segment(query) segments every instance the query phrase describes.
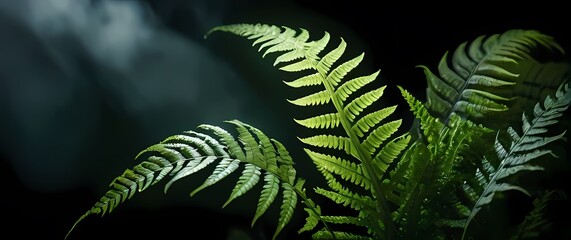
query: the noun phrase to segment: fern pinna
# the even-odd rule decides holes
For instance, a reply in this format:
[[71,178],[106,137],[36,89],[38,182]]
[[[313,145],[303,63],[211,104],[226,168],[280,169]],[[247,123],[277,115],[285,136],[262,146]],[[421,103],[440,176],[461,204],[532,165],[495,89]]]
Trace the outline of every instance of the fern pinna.
[[[382,97],[385,86],[362,93],[358,91],[375,80],[380,72],[345,80],[346,75],[363,61],[364,53],[342,63],[338,63],[348,44],[341,38],[338,46],[325,54],[321,54],[329,42],[331,36],[326,32],[320,40],[310,41],[308,31],[302,28],[299,32],[290,28],[259,24],[236,24],[216,27],[207,34],[218,31],[228,32],[254,40],[253,45],[260,45],[259,50],[264,50],[263,56],[273,53],[280,53],[273,65],[285,64],[278,69],[289,72],[307,72],[303,77],[284,83],[293,88],[321,86],[316,92],[288,102],[300,106],[317,107],[328,104],[333,104],[335,111],[295,121],[306,128],[322,130],[329,129],[343,129],[344,135],[323,134],[307,137],[300,137],[301,141],[311,147],[304,149],[326,179],[331,190],[316,187],[316,192],[341,205],[350,207],[358,213],[353,216],[322,216],[321,219],[332,224],[345,224],[368,227],[365,235],[342,231],[319,230],[312,236],[317,239],[328,238],[350,239],[364,238],[385,239],[394,238],[397,234],[390,207],[381,184],[383,178],[395,159],[407,147],[410,137],[407,133],[393,138],[401,124],[402,120],[383,121],[395,111],[396,106],[380,108],[378,100]],[[364,193],[353,190],[343,180],[365,189]],[[311,230],[316,226],[306,226],[299,231]],[[340,154],[326,154],[332,150],[341,150]],[[311,223],[317,221],[308,219]]]
[[283,197],[278,223],[273,238],[275,238],[291,219],[299,198],[303,198],[308,211],[319,211],[310,199],[306,199],[303,179],[297,178],[292,159],[285,147],[277,140],[268,138],[261,130],[237,120],[226,121],[234,125],[238,134],[237,140],[228,132],[222,128],[208,124],[200,125],[199,129],[209,131],[210,134],[194,131],[189,131],[168,137],[159,143],[151,146],[140,152],[136,157],[138,159],[145,155],[149,155],[146,159],[131,169],[127,169],[123,174],[112,181],[109,189],[92,208],[79,218],[68,233],[67,237],[79,222],[89,215],[97,214],[103,216],[112,211],[136,193],[142,191],[168,177],[170,180],[165,184],[164,191],[166,192],[173,182],[189,176],[205,168],[214,162],[218,162],[212,173],[200,186],[190,193],[191,197],[202,189],[215,184],[235,171],[242,165],[244,169],[224,206],[251,190],[260,180],[263,172],[263,189],[258,200],[256,211],[251,224],[254,225],[257,219],[262,216],[274,201],[281,190]]

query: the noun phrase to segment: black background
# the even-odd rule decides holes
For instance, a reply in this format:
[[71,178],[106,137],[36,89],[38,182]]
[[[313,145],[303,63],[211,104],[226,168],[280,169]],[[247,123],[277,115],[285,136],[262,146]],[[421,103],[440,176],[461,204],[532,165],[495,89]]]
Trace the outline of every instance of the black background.
[[[403,2],[393,3],[369,1],[351,1],[336,3],[320,3],[308,1],[283,1],[271,4],[260,1],[231,2],[217,1],[206,5],[213,10],[219,7],[226,9],[220,23],[227,24],[243,22],[254,23],[259,22],[307,29],[317,38],[323,30],[334,36],[342,36],[356,52],[365,52],[365,71],[381,68],[384,83],[402,85],[423,99],[426,85],[422,72],[413,66],[421,64],[434,68],[445,51],[454,49],[460,43],[482,35],[498,33],[514,28],[535,29],[552,36],[566,49],[571,49],[568,20],[569,8],[556,3],[541,1],[524,6],[499,6],[495,3],[473,2],[456,2],[448,4]],[[227,210],[220,208],[228,195],[214,186],[202,201],[188,199],[187,190],[178,188],[164,195],[159,186],[138,195],[131,201],[102,219],[97,216],[85,219],[74,231],[69,239],[225,239],[231,234],[247,234],[253,239],[270,239],[274,229],[276,217],[263,218],[251,230],[250,223],[254,207],[248,200],[238,201]],[[125,152],[116,155],[127,159],[123,162],[103,166],[112,169],[96,177],[98,169],[93,169],[72,187],[58,190],[44,190],[30,187],[21,179],[35,176],[23,176],[15,172],[13,155],[8,150],[1,154],[0,178],[3,183],[0,198],[2,239],[62,239],[75,220],[89,208],[103,193],[107,182],[131,163],[129,156],[175,131],[187,130],[165,128],[154,141],[148,139],[125,144]],[[145,1],[162,26],[199,43],[234,66],[239,74],[252,83],[256,96],[276,105],[263,113],[281,120],[287,126],[277,136],[287,136],[284,142],[297,144],[287,135],[292,108],[282,101],[289,93],[278,83],[268,83],[274,76],[281,77],[265,61],[261,61],[247,41],[220,35],[203,40],[205,26],[196,23],[198,14],[185,7],[196,3],[192,1],[169,1],[149,0]],[[82,154],[86,161],[97,161],[100,156],[114,156],[113,153],[93,154],[97,151],[105,152],[105,145],[98,142],[110,140],[120,142],[142,129],[132,125],[131,120],[102,103],[100,111],[108,118],[96,131],[102,131],[102,138],[88,141],[93,145]],[[549,212],[551,218],[556,219],[552,236],[564,234],[569,238],[569,200],[554,203]],[[295,233],[302,224],[304,212],[298,211],[293,223],[284,230],[280,239],[294,239],[309,237]],[[545,186],[567,190],[568,173],[566,168],[553,174]],[[529,198],[512,193],[507,209],[518,216],[520,208],[529,209]],[[10,140],[14,131],[2,132],[4,144]],[[11,116],[1,115],[5,124],[9,123]],[[2,29],[1,34],[10,34],[13,29]],[[0,13],[0,22],[8,19]],[[144,201],[145,193],[152,200]],[[18,81],[14,79],[0,79],[2,81]],[[312,178],[314,173],[309,172],[307,177]],[[399,100],[387,99],[399,104]]]

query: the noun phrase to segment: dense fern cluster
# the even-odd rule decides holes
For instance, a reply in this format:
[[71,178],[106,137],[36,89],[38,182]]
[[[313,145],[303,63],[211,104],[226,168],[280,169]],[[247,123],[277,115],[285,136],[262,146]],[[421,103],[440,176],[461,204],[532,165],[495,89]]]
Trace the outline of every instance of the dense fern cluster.
[[[274,65],[284,72],[296,72],[302,76],[285,82],[289,87],[306,89],[311,93],[288,102],[319,114],[299,119],[294,115],[295,122],[316,134],[309,136],[297,136],[305,146],[304,150],[327,182],[327,186],[316,187],[311,191],[349,210],[352,214],[338,214],[322,207],[307,195],[303,179],[297,175],[292,158],[284,146],[254,127],[236,120],[228,121],[236,127],[237,137],[219,127],[208,125],[199,126],[211,134],[190,131],[172,136],[144,150],[137,157],[148,155],[147,159],[115,179],[110,189],[76,224],[89,215],[108,213],[134,194],[168,177],[165,192],[173,182],[203,169],[212,163],[218,162],[211,175],[191,195],[218,182],[242,166],[243,170],[226,204],[248,192],[263,177],[263,186],[252,223],[265,213],[279,193],[283,195],[277,229],[273,236],[274,240],[291,219],[300,197],[307,214],[306,223],[298,232],[310,232],[315,239],[471,239],[478,230],[471,224],[499,193],[509,190],[518,190],[529,195],[536,195],[516,183],[516,177],[525,171],[543,170],[539,159],[552,156],[549,144],[564,137],[565,132],[553,134],[550,130],[571,104],[568,63],[560,64],[555,72],[545,73],[545,64],[534,57],[538,50],[553,56],[565,53],[552,38],[536,31],[512,30],[499,34],[478,37],[474,41],[462,43],[451,55],[445,53],[438,65],[438,76],[425,66],[421,66],[427,78],[427,102],[421,102],[403,87],[396,85],[418,123],[402,130],[403,121],[392,116],[398,106],[385,106],[381,103],[384,92],[398,89],[385,86],[373,87],[380,71],[359,77],[352,73],[364,59],[364,55],[344,57],[347,44],[342,37],[334,47],[329,46],[331,38],[327,31],[320,39],[311,39],[308,30],[262,24],[234,24],[213,28],[207,35],[217,32],[227,32],[252,40],[264,57],[275,55]],[[547,224],[540,212],[545,206],[545,200],[539,203],[513,235],[515,239],[538,235],[539,226]],[[521,85],[548,89],[542,92],[533,91]]]

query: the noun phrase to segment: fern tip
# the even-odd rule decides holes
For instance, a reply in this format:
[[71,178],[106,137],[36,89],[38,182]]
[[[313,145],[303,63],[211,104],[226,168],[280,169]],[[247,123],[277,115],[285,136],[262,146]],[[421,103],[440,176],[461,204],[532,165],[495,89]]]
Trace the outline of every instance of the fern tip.
[[71,233],[79,223],[80,222],[88,216],[94,213],[93,211],[89,210],[76,220],[76,221],[72,226],[65,236],[64,239],[64,240],[68,238],[69,237]]

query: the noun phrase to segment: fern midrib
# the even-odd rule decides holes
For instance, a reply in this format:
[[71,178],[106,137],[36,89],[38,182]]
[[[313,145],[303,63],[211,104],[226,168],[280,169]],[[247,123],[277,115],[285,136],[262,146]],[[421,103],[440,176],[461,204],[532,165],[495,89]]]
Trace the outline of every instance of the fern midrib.
[[[517,140],[515,144],[511,147],[509,153],[508,153],[504,156],[495,172],[497,173],[498,172],[505,167],[507,163],[503,160],[510,156],[514,153],[514,149],[516,149],[516,146],[520,145],[520,144],[525,138],[528,134],[527,133],[533,129],[535,124],[537,123],[536,119],[539,119],[543,117],[543,115],[548,111],[543,111],[540,116],[539,116],[532,121],[532,124],[530,124],[530,128],[528,130],[523,132],[519,140]],[[489,182],[495,182],[498,174],[494,174],[490,180]],[[485,193],[491,186],[489,183],[484,190]],[[480,195],[480,197],[478,200],[482,197]]]
[[[503,159],[505,159],[509,156],[511,156],[514,152],[514,148],[515,150],[517,145],[518,147],[520,144],[525,138],[528,134],[528,132],[534,129],[534,125],[537,123],[537,119],[541,119],[547,111],[545,110],[546,111],[542,111],[541,115],[537,116],[536,117],[532,122],[532,124],[530,124],[530,128],[526,131],[523,132],[520,138],[510,149],[509,153],[505,155],[497,169],[496,173],[500,170],[504,168],[507,163],[503,161]],[[494,175],[491,180],[496,180],[497,174],[494,174]],[[486,190],[490,187],[489,184],[488,185],[485,190]]]
[[[491,56],[495,54],[494,53],[496,49],[504,46],[504,44],[501,45],[496,45],[488,52],[485,55],[470,72],[470,73],[463,85],[461,89],[462,90],[457,93],[459,93],[452,103],[456,104],[457,102],[461,100],[462,96],[461,92],[462,92],[467,89],[467,87],[469,84],[469,79],[471,79],[475,74],[475,73],[481,64]],[[447,125],[453,112],[454,112],[454,107],[453,107],[448,110],[446,114],[446,118],[444,122],[446,126]],[[470,60],[474,60],[471,57]],[[460,67],[464,68],[463,66]]]
[[[365,173],[371,176],[383,176],[376,172],[372,163],[372,159],[361,146],[358,136],[351,130],[351,125],[349,120],[343,111],[343,105],[341,101],[335,97],[335,91],[334,86],[326,81],[327,76],[327,72],[318,69],[319,57],[315,55],[311,55],[305,47],[306,45],[297,41],[292,41],[292,39],[287,38],[282,40],[281,44],[288,45],[288,51],[294,49],[303,53],[303,58],[309,61],[310,66],[319,73],[323,84],[333,103],[335,108],[339,114],[340,122],[349,138],[351,142],[355,147],[360,158],[365,168]],[[388,208],[388,202],[382,192],[382,188],[379,181],[371,181],[375,197],[381,204],[379,212],[382,220],[386,227],[386,239],[396,239],[396,229]],[[271,38],[279,38],[281,35],[281,31],[279,33],[274,31],[271,35]],[[235,33],[239,36],[244,34]],[[290,46],[293,49],[289,49]]]
[[[312,61],[312,65],[320,74],[324,86],[331,97],[332,102],[339,115],[340,122],[353,145],[357,148],[357,152],[361,160],[365,167],[366,172],[371,176],[371,180],[374,190],[375,197],[380,201],[381,205],[380,214],[387,229],[387,239],[394,239],[396,236],[396,228],[392,219],[389,213],[389,210],[387,206],[388,202],[382,193],[382,188],[380,182],[372,178],[375,176],[383,176],[373,168],[371,155],[365,154],[365,150],[361,146],[359,139],[355,132],[350,129],[352,129],[350,121],[344,113],[343,108],[343,104],[339,99],[334,97],[335,92],[334,87],[330,82],[326,81],[327,73],[319,70],[315,61]],[[304,56],[309,59],[307,54]]]
[[[534,119],[532,121],[528,130],[523,132],[522,133],[521,137],[517,140],[515,144],[511,146],[509,151],[501,160],[500,164],[493,175],[488,182],[484,190],[480,195],[474,206],[482,199],[484,193],[487,193],[492,186],[491,182],[492,183],[495,183],[497,180],[498,172],[505,167],[507,163],[503,160],[510,156],[514,153],[514,149],[521,143],[528,134],[527,133],[533,129],[535,124],[537,123],[537,119],[541,119],[547,111],[547,109],[543,110],[541,114]],[[462,238],[463,239],[469,225],[465,225],[464,232]],[[467,224],[469,224],[468,221]]]

